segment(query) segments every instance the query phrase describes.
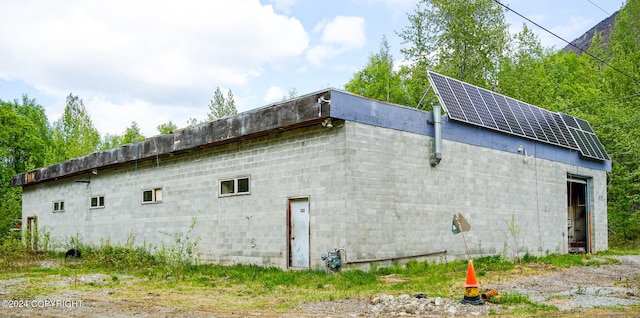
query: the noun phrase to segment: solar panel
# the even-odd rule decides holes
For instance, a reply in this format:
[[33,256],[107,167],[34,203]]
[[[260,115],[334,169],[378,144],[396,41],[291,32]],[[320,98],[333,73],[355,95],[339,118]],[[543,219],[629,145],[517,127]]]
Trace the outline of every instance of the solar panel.
[[434,72],[428,72],[430,81],[441,104],[451,119],[550,144],[580,151],[583,156],[601,160],[611,160],[602,144],[587,121],[562,113],[555,113],[473,85],[468,84]]
[[531,126],[538,140],[547,142],[548,140],[536,118],[528,104],[518,101],[518,104],[522,110],[525,116],[525,117]]
[[461,108],[454,95],[452,90],[444,76],[435,73],[429,75],[432,82],[438,84],[432,84],[438,86],[439,98],[443,99],[440,103],[449,105],[447,112],[451,118],[463,121],[468,122]]
[[577,128],[579,129],[580,127],[576,121],[576,118],[572,116],[566,114],[560,113],[561,116],[566,125],[570,127]]
[[553,113],[549,112],[542,112],[549,126],[556,138],[558,143],[559,144],[564,147],[568,147],[571,148],[569,144],[566,139],[566,137],[554,118]]
[[513,132],[499,106],[494,99],[488,92],[483,90],[479,90],[479,92],[488,109],[490,115],[491,115],[499,130],[505,131],[509,131]]
[[600,152],[605,159],[610,160],[610,158],[607,153],[602,144],[595,134],[591,134],[592,141],[594,145]]
[[575,149],[579,149],[579,148],[570,132],[568,127],[567,126],[564,122],[560,114],[556,113],[552,113],[553,118],[561,132],[568,144],[569,148]]
[[603,160],[610,160],[610,158],[606,152],[602,144],[597,137],[595,133],[587,121],[567,114],[560,113],[561,117],[568,127],[574,137],[579,135],[580,141],[576,138],[576,142],[578,142],[578,147],[583,155],[591,158]]
[[[514,113],[507,103],[506,98],[501,95],[492,95],[493,99],[496,101],[500,109],[511,129],[512,133],[519,135],[524,136],[525,134],[516,117]],[[491,94],[491,93],[485,90],[486,94]],[[508,130],[503,130],[506,131]]]
[[594,132],[588,122],[584,120],[579,118],[575,118],[578,123],[579,126],[583,131],[591,133],[595,133]]
[[592,157],[595,155],[592,150],[586,142],[584,133],[581,131],[577,129],[573,128],[569,128],[580,149],[581,153],[585,156]]
[[476,124],[483,125],[472,102],[464,89],[462,82],[455,82],[449,81],[449,84],[453,91],[454,95],[459,103],[463,113],[466,118],[468,122]]
[[497,129],[497,126],[490,113],[484,101],[480,95],[477,87],[464,83],[464,87],[474,106],[478,115],[484,126],[492,128]]
[[539,124],[546,136],[549,142],[550,142],[557,145],[561,145],[558,140],[558,139],[555,134],[555,133],[546,119],[545,115],[543,114],[547,112],[542,111],[542,109],[535,107],[532,106],[531,109],[533,111],[534,115],[538,121]]
[[511,98],[506,97],[507,104],[510,108],[514,114],[518,122],[524,133],[524,135],[533,139],[538,139],[534,132],[532,127],[531,127],[530,123],[527,119],[525,114],[519,105],[517,101]]

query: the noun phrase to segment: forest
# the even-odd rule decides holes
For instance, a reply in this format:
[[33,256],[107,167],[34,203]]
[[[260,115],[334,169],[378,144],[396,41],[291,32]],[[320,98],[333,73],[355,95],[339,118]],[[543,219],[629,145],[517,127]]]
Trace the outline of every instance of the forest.
[[[617,14],[613,28],[607,38],[596,32],[586,52],[543,47],[537,37],[527,25],[518,34],[510,34],[505,16],[508,12],[501,2],[493,0],[421,0],[413,12],[407,13],[407,25],[393,34],[402,40],[402,63],[395,61],[386,38],[382,37],[379,51],[372,55],[344,86],[347,91],[379,100],[429,110],[436,101],[433,91],[425,95],[428,86],[427,71],[431,70],[526,102],[556,112],[561,112],[585,119],[592,125],[612,160],[612,171],[608,174],[607,185],[609,240],[611,247],[637,247],[640,236],[640,145],[638,139],[640,135],[640,45],[640,0],[628,0]],[[62,116],[51,123],[47,117],[43,106],[26,95],[12,101],[0,101],[0,241],[11,235],[20,235],[10,230],[21,216],[21,188],[11,186],[11,178],[16,174],[91,153],[144,139],[137,124],[133,122],[121,135],[101,135],[92,123],[81,98],[70,93]],[[225,98],[218,88],[209,107],[211,111],[207,121],[237,113],[231,92]],[[178,128],[170,122],[158,126],[158,133],[168,133]]]

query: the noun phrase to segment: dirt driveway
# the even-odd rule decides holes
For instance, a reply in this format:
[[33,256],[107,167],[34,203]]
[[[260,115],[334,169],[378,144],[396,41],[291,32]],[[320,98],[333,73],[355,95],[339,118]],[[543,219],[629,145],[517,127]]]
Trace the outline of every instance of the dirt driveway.
[[[493,312],[500,312],[500,306],[488,303],[483,306],[461,305],[459,299],[425,298],[418,299],[410,295],[378,295],[370,299],[354,299],[303,304],[293,312],[277,312],[266,310],[246,310],[231,308],[222,308],[202,302],[203,295],[187,295],[178,293],[150,294],[132,299],[112,296],[110,290],[81,291],[62,289],[57,293],[37,298],[18,309],[15,302],[8,308],[16,287],[23,281],[18,279],[0,281],[0,298],[3,302],[0,313],[4,317],[385,317],[392,316],[453,317],[486,316]],[[541,266],[537,271],[545,274],[516,277],[493,277],[489,283],[480,282],[483,288],[493,288],[501,292],[517,293],[529,296],[532,301],[555,306],[564,311],[617,306],[629,309],[625,312],[613,311],[606,316],[640,316],[640,312],[633,314],[631,304],[640,304],[640,256],[618,256],[620,263],[600,266],[577,266],[567,269]],[[166,305],[173,303],[184,304],[185,302],[195,304],[189,308]],[[100,279],[99,274],[79,278],[89,282],[93,279]],[[70,299],[81,301],[76,303],[63,302]]]

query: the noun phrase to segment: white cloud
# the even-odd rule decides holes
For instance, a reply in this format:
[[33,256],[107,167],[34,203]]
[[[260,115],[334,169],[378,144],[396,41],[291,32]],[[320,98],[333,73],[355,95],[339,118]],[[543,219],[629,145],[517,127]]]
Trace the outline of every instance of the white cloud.
[[343,48],[347,50],[361,47],[366,44],[365,29],[365,19],[362,17],[353,17],[337,16],[330,22],[325,24],[322,31],[322,41],[323,43],[335,45]]
[[316,66],[322,66],[325,60],[334,57],[339,54],[339,51],[330,45],[322,44],[323,45],[318,45],[310,49],[307,53],[307,58],[310,62]]
[[279,10],[283,12],[288,14],[290,12],[290,8],[296,3],[296,0],[270,0],[269,2],[273,4],[276,10]]
[[[207,109],[206,105],[201,108],[198,113],[188,112],[173,105],[168,105],[153,103],[137,99],[114,102],[103,99],[99,97],[83,100],[90,116],[94,121],[94,125],[103,135],[107,133],[114,134],[120,134],[124,133],[126,128],[134,121],[138,124],[142,132],[147,138],[158,134],[157,125],[171,121],[180,128],[186,126],[187,120],[191,117],[202,119],[206,118]],[[123,118],[122,114],[126,114],[126,118]]]
[[367,5],[375,5],[379,3],[384,4],[388,13],[395,19],[400,17],[402,18],[406,17],[406,12],[413,12],[419,0],[351,0],[357,3],[361,3]]
[[265,103],[273,102],[281,100],[283,97],[287,95],[287,94],[281,87],[275,86],[270,86],[267,90],[267,91],[263,99]]
[[307,51],[307,59],[316,66],[322,66],[325,61],[351,50],[363,47],[366,43],[365,29],[366,27],[365,19],[361,17],[356,17],[338,16],[329,22],[323,21],[316,25],[314,29],[314,33],[321,33],[319,44],[316,45]]
[[[101,116],[111,112],[119,115],[120,128],[112,134],[122,130],[137,118],[143,118],[133,111],[135,117],[122,124],[121,106],[126,104],[141,110],[151,104],[180,104],[184,113],[188,107],[205,107],[216,86],[244,85],[262,74],[264,65],[283,62],[302,55],[309,46],[308,35],[299,20],[274,13],[272,5],[261,5],[258,0],[242,1],[209,1],[187,0],[179,3],[171,1],[131,1],[125,0],[103,1],[61,0],[53,2],[12,1],[4,2],[0,15],[0,78],[8,80],[18,79],[53,96],[63,97],[72,92],[85,100],[88,108],[99,104]],[[97,101],[111,101],[115,99],[135,102],[119,103]],[[143,119],[136,120],[143,127]]]

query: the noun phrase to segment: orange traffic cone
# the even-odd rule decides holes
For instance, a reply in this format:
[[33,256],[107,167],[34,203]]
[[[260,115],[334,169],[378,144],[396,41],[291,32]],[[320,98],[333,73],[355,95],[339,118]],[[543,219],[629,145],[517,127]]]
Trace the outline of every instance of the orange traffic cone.
[[466,281],[464,285],[465,287],[464,297],[461,301],[461,303],[465,304],[480,305],[484,304],[481,298],[479,293],[479,289],[480,285],[478,283],[476,279],[475,271],[473,265],[472,260],[469,260],[468,264],[468,268]]

